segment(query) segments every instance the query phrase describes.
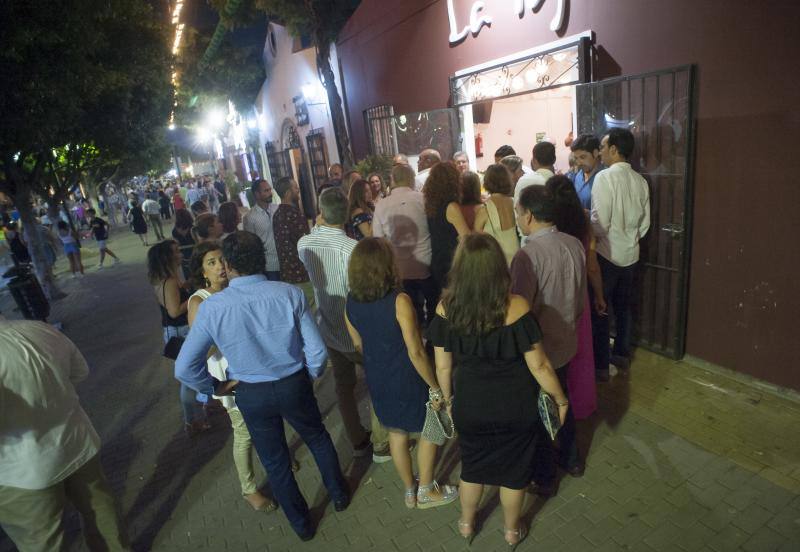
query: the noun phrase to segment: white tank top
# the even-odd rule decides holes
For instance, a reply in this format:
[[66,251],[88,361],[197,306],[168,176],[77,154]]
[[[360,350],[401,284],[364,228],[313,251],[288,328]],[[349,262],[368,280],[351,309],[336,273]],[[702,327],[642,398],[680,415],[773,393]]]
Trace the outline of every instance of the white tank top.
[[510,266],[511,261],[519,248],[519,243],[516,224],[505,230],[502,230],[499,214],[496,206],[490,198],[485,204],[488,216],[488,220],[484,228],[484,232],[494,237],[500,245],[506,257],[507,263]]
[[[227,361],[218,350],[212,356],[207,359],[207,368],[210,375],[218,380],[223,381],[227,380],[227,369],[228,365]],[[214,397],[220,400],[226,409],[237,409],[234,397],[230,396],[223,396],[221,397],[214,395]],[[210,297],[212,293],[204,289],[199,289],[189,298],[198,297],[203,301]]]

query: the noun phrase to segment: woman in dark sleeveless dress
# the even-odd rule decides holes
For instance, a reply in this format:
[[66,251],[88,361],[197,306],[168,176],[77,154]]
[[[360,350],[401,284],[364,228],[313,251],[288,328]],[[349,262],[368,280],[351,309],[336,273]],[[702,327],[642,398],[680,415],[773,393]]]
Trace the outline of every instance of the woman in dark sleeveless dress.
[[451,404],[453,420],[458,433],[462,462],[460,489],[462,512],[458,525],[461,535],[470,541],[474,535],[474,523],[484,484],[500,486],[500,499],[504,513],[506,542],[514,547],[526,536],[526,529],[520,525],[520,516],[525,490],[532,480],[538,424],[537,397],[540,386],[559,404],[559,414],[563,422],[569,404],[541,345],[541,332],[526,300],[510,293],[510,276],[502,249],[493,237],[483,234],[472,234],[463,238],[454,258],[449,287],[445,289],[435,317],[427,331],[427,336],[434,346],[438,379],[446,402]]
[[[165,345],[172,337],[186,337],[189,332],[187,312],[190,294],[181,284],[178,277],[182,257],[177,244],[174,240],[165,240],[149,248],[147,256],[148,268],[148,276],[158,302],[161,313],[161,324],[163,328],[163,340]],[[196,417],[195,410],[198,394],[194,391],[181,383],[180,388],[180,398],[183,414],[185,431],[189,436],[210,427],[205,417],[205,410],[202,417]],[[205,394],[199,396],[205,399]]]
[[408,295],[399,291],[399,279],[392,248],[386,240],[375,238],[364,238],[353,250],[349,263],[348,278],[350,290],[346,305],[346,324],[354,345],[363,355],[363,365],[372,402],[378,420],[388,429],[390,449],[395,466],[405,486],[405,502],[407,507],[425,509],[444,505],[457,500],[458,490],[447,485],[439,486],[433,477],[437,446],[424,438],[420,439],[418,448],[419,488],[415,485],[409,448],[409,434],[422,431],[426,412],[425,404],[429,397],[435,401],[441,400],[441,392],[429,359],[425,352],[411,299]]
[[432,251],[430,271],[440,290],[445,287],[447,274],[450,268],[459,237],[470,232],[459,205],[459,183],[460,175],[454,165],[450,162],[442,162],[432,168],[423,188],[426,215],[428,220]]

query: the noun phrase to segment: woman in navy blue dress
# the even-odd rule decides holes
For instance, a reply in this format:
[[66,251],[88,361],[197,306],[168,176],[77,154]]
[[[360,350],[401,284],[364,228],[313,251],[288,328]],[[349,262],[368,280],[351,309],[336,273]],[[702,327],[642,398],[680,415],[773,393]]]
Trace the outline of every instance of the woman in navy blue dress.
[[354,345],[363,355],[363,365],[369,390],[376,416],[389,432],[390,451],[397,470],[405,486],[405,502],[407,507],[424,509],[448,504],[458,498],[457,488],[439,484],[432,478],[438,446],[423,438],[418,447],[419,489],[415,485],[409,448],[409,434],[421,431],[425,420],[426,402],[429,397],[437,402],[441,395],[433,367],[425,352],[412,301],[408,295],[400,291],[399,278],[391,246],[387,241],[377,238],[364,238],[354,249],[350,259],[348,274],[350,290],[346,305],[346,323]]

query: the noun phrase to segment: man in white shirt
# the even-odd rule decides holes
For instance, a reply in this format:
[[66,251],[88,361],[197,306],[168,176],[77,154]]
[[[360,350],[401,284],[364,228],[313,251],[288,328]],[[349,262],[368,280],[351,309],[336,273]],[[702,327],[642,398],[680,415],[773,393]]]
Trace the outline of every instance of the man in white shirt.
[[434,149],[425,149],[419,154],[417,168],[417,174],[415,180],[415,189],[421,192],[430,173],[430,169],[441,161],[441,157],[438,151]]
[[258,179],[251,185],[251,191],[256,203],[243,218],[243,229],[257,235],[263,243],[266,260],[266,275],[269,280],[280,281],[280,264],[273,229],[273,219],[278,207],[273,201],[273,191],[271,185],[265,179]]
[[85,537],[90,550],[128,550],[128,541],[99,461],[100,439],[79,402],[74,384],[86,378],[88,369],[85,359],[71,341],[47,324],[31,321],[8,321],[0,316],[0,401],[4,412],[0,419],[0,525],[21,551],[58,551],[64,547],[64,530],[61,519],[68,499],[82,515]]
[[348,277],[348,265],[351,254],[357,242],[345,234],[344,225],[348,217],[348,201],[342,191],[336,188],[323,190],[319,198],[320,215],[311,233],[300,238],[297,243],[298,254],[313,285],[317,311],[317,322],[326,345],[334,375],[339,408],[348,438],[353,448],[353,455],[358,458],[368,455],[371,442],[373,450],[373,461],[384,462],[391,459],[388,447],[388,434],[372,414],[372,435],[361,424],[355,392],[357,380],[356,366],[362,364],[362,358],[357,352],[346,328],[344,314],[347,295],[349,290]]
[[595,362],[598,381],[607,381],[609,362],[622,369],[629,368],[631,320],[629,306],[634,290],[636,265],[639,259],[639,242],[648,231],[650,224],[650,206],[649,189],[646,180],[632,169],[628,160],[633,153],[635,142],[632,133],[626,129],[612,128],[603,138],[600,145],[601,162],[608,168],[599,172],[595,177],[591,194],[591,222],[597,241],[597,254],[602,273],[604,294],[614,311],[616,332],[613,351],[609,360],[609,321],[607,316],[600,316],[593,310],[593,329]]
[[554,166],[556,159],[555,147],[551,142],[543,141],[536,144],[532,151],[531,165],[534,172],[525,174],[517,181],[514,194],[514,205],[518,204],[521,192],[527,187],[533,185],[545,185],[548,179],[555,175]]
[[147,197],[142,204],[142,209],[147,218],[149,225],[153,227],[158,241],[162,241],[165,239],[161,223],[160,208],[159,203],[150,197]]
[[393,246],[404,290],[410,295],[414,304],[419,323],[423,326],[433,318],[439,295],[439,291],[430,273],[431,254],[431,240],[424,205],[423,193],[414,190],[414,171],[408,165],[395,165],[391,173],[391,194],[378,203],[373,217],[373,236],[387,238]]

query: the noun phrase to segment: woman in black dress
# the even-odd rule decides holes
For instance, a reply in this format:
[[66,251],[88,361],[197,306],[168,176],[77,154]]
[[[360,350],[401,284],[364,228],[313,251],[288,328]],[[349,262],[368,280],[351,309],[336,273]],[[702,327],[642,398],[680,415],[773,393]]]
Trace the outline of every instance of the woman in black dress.
[[430,233],[432,253],[430,271],[440,290],[445,287],[447,274],[450,268],[459,237],[466,235],[470,232],[459,205],[459,183],[460,175],[454,165],[448,161],[436,165],[432,168],[423,189],[425,208]]
[[139,236],[144,246],[148,246],[147,237],[148,227],[142,210],[137,200],[133,199],[131,201],[131,208],[128,214],[128,222],[130,223],[132,231]]
[[537,398],[540,387],[552,396],[559,406],[559,416],[563,422],[568,406],[566,397],[542,348],[540,329],[525,298],[510,294],[510,276],[502,249],[494,238],[485,234],[471,234],[463,238],[457,250],[449,276],[449,287],[445,289],[435,317],[427,331],[427,337],[434,345],[438,380],[446,402],[451,405],[453,420],[458,433],[462,462],[460,490],[462,516],[458,523],[459,533],[470,541],[474,534],[474,521],[484,485],[500,485],[500,499],[504,513],[506,542],[515,547],[526,535],[526,529],[519,523],[525,490],[532,480],[538,424]]

